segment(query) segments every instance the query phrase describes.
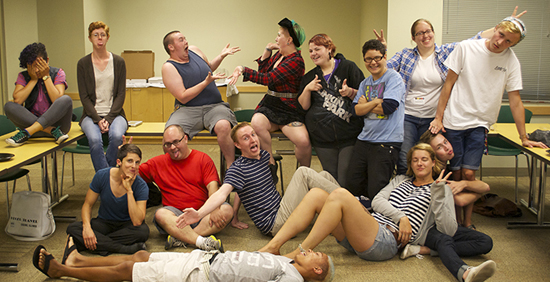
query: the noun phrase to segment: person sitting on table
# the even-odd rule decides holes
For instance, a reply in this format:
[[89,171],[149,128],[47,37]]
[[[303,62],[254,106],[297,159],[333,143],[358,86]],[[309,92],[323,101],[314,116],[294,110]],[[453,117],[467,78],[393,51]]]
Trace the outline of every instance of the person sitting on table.
[[[124,58],[107,51],[106,46],[110,36],[110,28],[100,20],[90,24],[88,30],[88,38],[93,46],[93,52],[77,61],[77,74],[79,95],[83,106],[83,113],[80,121],[80,125],[89,142],[91,159],[96,172],[104,168],[115,166],[118,148],[122,143],[123,138],[128,126],[123,107],[126,93],[126,68]],[[109,143],[105,153],[102,134],[108,134]]]
[[68,86],[65,80],[65,74],[62,69],[49,66],[49,58],[44,43],[33,43],[26,46],[22,51],[19,58],[21,68],[26,68],[27,70],[19,73],[13,95],[13,102],[7,102],[4,107],[5,114],[18,128],[20,132],[5,140],[9,146],[19,146],[25,143],[31,137],[53,136],[58,144],[63,142],[69,137],[66,133],[70,132],[72,113],[72,99],[64,93]]
[[[454,213],[454,203],[451,190],[446,182],[451,173],[444,176],[444,171],[438,166],[435,153],[429,144],[420,143],[411,148],[407,156],[409,167],[406,175],[398,175],[373,199],[372,206],[376,212],[371,214],[347,189],[340,188],[329,194],[319,189],[314,189],[308,193],[283,226],[270,242],[258,251],[278,254],[282,245],[307,227],[317,213],[317,219],[309,234],[301,244],[304,249],[314,248],[330,234],[334,236],[339,244],[363,259],[371,261],[382,261],[390,259],[407,244],[425,245],[429,231],[434,225],[440,233],[452,236],[458,227]],[[471,268],[459,266],[462,281],[483,281],[478,278],[491,276],[497,268],[492,260],[479,266]],[[452,257],[454,249],[449,247],[448,252],[439,252],[443,262]],[[302,252],[299,248],[287,255],[291,256]]]
[[[278,179],[276,175],[277,166],[273,157],[270,132],[281,130],[291,141],[296,146],[295,153],[296,159],[300,165],[309,167],[311,162],[311,146],[308,133],[304,123],[304,112],[297,99],[300,88],[300,83],[305,71],[305,65],[299,48],[305,39],[305,33],[301,26],[294,21],[284,18],[279,23],[279,29],[274,43],[268,43],[261,57],[256,60],[258,64],[258,71],[242,66],[237,66],[234,70],[230,84],[235,84],[239,76],[243,75],[243,81],[249,81],[268,86],[268,91],[258,105],[251,122],[261,141],[262,149],[267,151],[270,156],[270,166],[276,183]],[[272,50],[278,50],[273,57]]]
[[58,278],[65,276],[91,281],[148,281],[152,282],[161,281],[208,281],[215,282],[248,281],[332,281],[335,273],[334,264],[330,256],[320,252],[309,250],[291,257],[280,256],[267,253],[239,251],[229,251],[224,253],[195,250],[189,253],[176,253],[172,252],[158,253],[151,253],[144,251],[140,251],[133,255],[101,257],[90,257],[84,256],[71,248],[71,239],[65,250],[66,259],[61,264],[41,245],[36,247],[33,256],[33,265],[40,271],[50,278]]
[[[231,136],[234,141],[235,146],[241,150],[242,154],[227,171],[224,183],[217,192],[212,195],[198,211],[192,208],[185,209],[177,221],[180,228],[198,221],[222,203],[232,191],[236,191],[246,210],[256,226],[264,234],[275,235],[296,207],[308,192],[315,187],[320,187],[329,194],[340,186],[331,174],[325,171],[318,173],[311,168],[301,167],[296,170],[282,198],[276,190],[269,168],[269,152],[260,149],[261,143],[252,126],[246,122],[241,122],[232,129]],[[240,229],[249,227],[237,219],[238,209],[235,209],[232,225]]]
[[[99,171],[95,174],[88,191],[82,209],[82,221],[71,223],[67,229],[67,234],[75,239],[75,246],[79,251],[88,250],[104,256],[113,253],[119,253],[132,254],[146,248],[145,243],[149,236],[149,229],[145,221],[146,207],[149,191],[147,184],[138,174],[142,154],[140,149],[134,144],[124,144],[117,153],[117,168],[106,168]],[[99,197],[100,205],[97,218],[91,219],[92,209]]]
[[[489,192],[490,188],[488,184],[480,180],[475,179],[473,180],[447,181],[452,190],[454,197],[455,205],[463,209],[456,209],[457,219],[459,225],[475,230],[475,226],[472,224],[471,220],[473,208],[473,203],[484,194]],[[445,138],[441,132],[434,134],[428,130],[420,136],[420,142],[430,144],[434,150],[443,170],[454,156],[453,148],[450,142]]]
[[325,34],[316,34],[309,40],[309,49],[310,57],[316,66],[304,76],[301,82],[298,100],[302,107],[306,111],[305,122],[312,143],[324,170],[328,171],[338,182],[341,186],[346,187],[346,174],[353,155],[353,147],[363,126],[363,121],[360,117],[354,116],[352,103],[360,83],[364,80],[364,75],[354,62],[348,60],[340,53],[336,54],[336,47],[329,36]]
[[229,135],[232,127],[237,124],[236,118],[230,107],[229,103],[223,101],[220,93],[215,83],[216,79],[225,78],[224,74],[212,74],[226,57],[240,51],[240,47],[229,47],[228,43],[222,50],[220,54],[210,61],[198,47],[189,45],[185,36],[180,31],[170,31],[163,39],[164,48],[170,57],[162,66],[162,78],[166,89],[175,97],[174,110],[166,123],[165,128],[175,124],[180,125],[188,135],[189,141],[202,130],[206,128],[217,137],[218,144],[228,167],[235,160],[235,150]]
[[184,228],[177,228],[176,223],[177,217],[182,214],[184,209],[191,207],[198,209],[219,189],[219,177],[214,163],[208,155],[197,150],[190,149],[187,144],[189,138],[180,125],[175,124],[166,128],[163,134],[163,149],[166,154],[153,157],[141,165],[139,172],[142,178],[148,183],[154,182],[158,187],[161,193],[163,206],[155,212],[153,222],[161,235],[166,236],[165,249],[193,244],[199,248],[208,251],[215,249],[219,250],[223,248],[221,241],[212,235],[221,231],[230,222],[233,215],[233,208],[227,203],[221,203],[200,222]]

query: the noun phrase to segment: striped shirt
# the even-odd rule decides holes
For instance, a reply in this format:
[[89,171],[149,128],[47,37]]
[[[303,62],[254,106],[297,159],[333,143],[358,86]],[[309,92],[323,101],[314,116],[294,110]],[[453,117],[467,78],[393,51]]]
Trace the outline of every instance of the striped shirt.
[[[403,182],[396,188],[392,191],[388,200],[391,205],[405,213],[410,222],[412,229],[412,235],[410,241],[414,241],[418,231],[425,217],[429,207],[431,198],[431,189],[430,191],[431,184],[420,186],[415,186],[412,182],[412,180],[407,180]],[[373,216],[380,224],[392,226],[395,230],[399,230],[399,226],[388,217],[374,211]]]
[[246,211],[258,229],[265,234],[269,234],[273,226],[281,201],[281,197],[275,188],[269,165],[270,154],[266,151],[262,150],[260,154],[260,160],[247,158],[240,156],[231,166],[227,171],[224,182],[231,185],[238,194]]

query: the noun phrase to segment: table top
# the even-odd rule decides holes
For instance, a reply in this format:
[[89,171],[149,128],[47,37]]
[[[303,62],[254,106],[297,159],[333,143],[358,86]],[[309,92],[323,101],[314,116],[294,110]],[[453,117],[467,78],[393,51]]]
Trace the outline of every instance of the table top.
[[77,122],[73,122],[69,134],[68,132],[69,137],[66,141],[57,145],[52,137],[31,138],[24,144],[18,147],[10,147],[4,140],[14,135],[16,131],[0,136],[0,153],[10,153],[16,155],[8,161],[0,162],[0,175],[10,172],[33,161],[62,148],[84,137],[84,134]]
[[[550,164],[550,154],[546,151],[549,149],[535,148],[531,148],[523,147],[515,124],[513,123],[498,123],[494,124],[488,134],[498,134],[510,143],[542,161],[547,162],[545,163]],[[526,123],[526,132],[531,133],[537,129],[544,130],[550,130],[550,124],[544,123]]]

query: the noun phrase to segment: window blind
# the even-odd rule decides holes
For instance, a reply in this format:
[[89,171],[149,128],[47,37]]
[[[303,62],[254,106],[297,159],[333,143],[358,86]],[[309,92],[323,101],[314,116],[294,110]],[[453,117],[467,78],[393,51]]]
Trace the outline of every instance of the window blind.
[[[522,71],[523,89],[520,93],[523,101],[550,101],[550,0],[530,0],[526,1],[508,0],[444,0],[442,39],[444,43],[461,41],[471,37],[481,30],[496,26],[503,18],[510,16],[515,6],[519,5],[518,12],[529,11],[520,19],[526,24],[527,34],[524,40],[512,48],[520,62]],[[506,92],[503,99],[507,99]]]

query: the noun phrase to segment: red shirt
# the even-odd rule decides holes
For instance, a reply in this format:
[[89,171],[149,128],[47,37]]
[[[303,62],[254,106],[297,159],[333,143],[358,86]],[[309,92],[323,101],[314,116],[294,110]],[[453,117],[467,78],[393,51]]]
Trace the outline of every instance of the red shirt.
[[190,154],[186,159],[178,161],[172,160],[168,154],[157,156],[140,165],[139,169],[140,175],[146,182],[155,182],[158,186],[162,195],[162,202],[164,206],[173,206],[180,210],[191,207],[197,210],[201,207],[208,198],[207,184],[213,181],[220,183],[219,177],[213,161],[207,154],[193,149]]

